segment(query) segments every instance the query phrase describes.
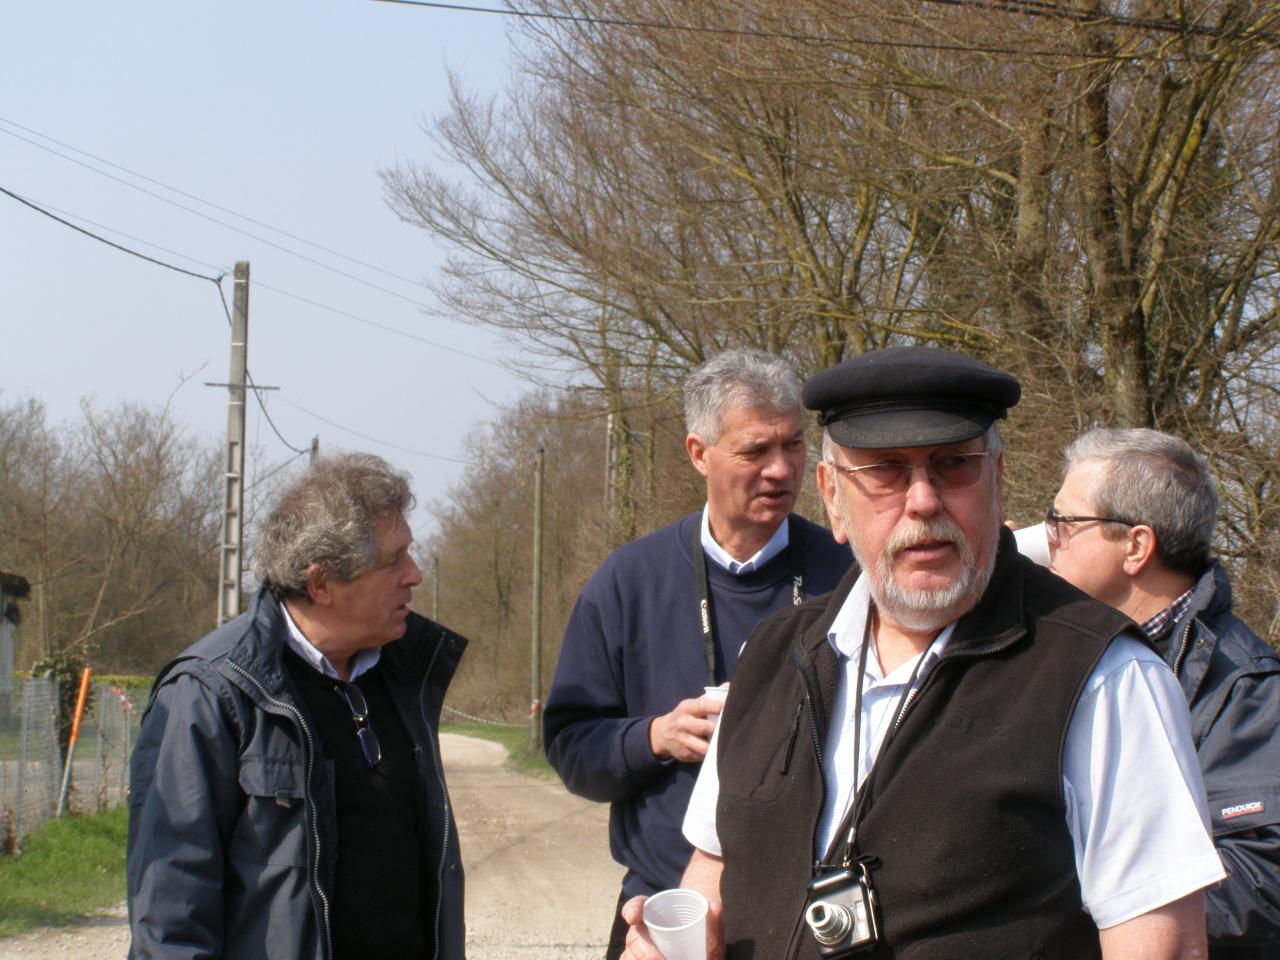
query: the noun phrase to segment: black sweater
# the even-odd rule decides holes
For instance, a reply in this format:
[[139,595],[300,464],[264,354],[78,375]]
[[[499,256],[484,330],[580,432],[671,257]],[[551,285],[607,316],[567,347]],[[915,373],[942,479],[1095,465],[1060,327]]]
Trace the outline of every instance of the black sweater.
[[360,960],[373,957],[422,958],[434,956],[434,946],[429,943],[428,906],[436,901],[431,892],[432,872],[425,864],[424,814],[413,748],[381,676],[381,663],[356,680],[367,702],[369,722],[381,747],[382,759],[371,769],[358,742],[357,727],[347,702],[339,692],[340,682],[319,673],[287,647],[284,661],[317,730],[336,802],[338,853],[333,888],[333,960]]

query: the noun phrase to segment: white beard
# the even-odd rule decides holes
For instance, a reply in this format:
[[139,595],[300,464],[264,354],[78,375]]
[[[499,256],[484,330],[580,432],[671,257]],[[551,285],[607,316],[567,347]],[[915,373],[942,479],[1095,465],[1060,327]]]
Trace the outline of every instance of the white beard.
[[[997,550],[998,536],[980,559],[958,526],[949,517],[939,515],[925,520],[905,522],[893,531],[883,551],[876,557],[863,557],[854,541],[850,538],[855,556],[867,577],[871,597],[880,610],[906,629],[923,631],[940,629],[953,622],[976,605],[993,574]],[[949,542],[957,549],[962,572],[952,584],[938,588],[909,589],[898,582],[893,571],[893,560],[902,550],[928,540]]]

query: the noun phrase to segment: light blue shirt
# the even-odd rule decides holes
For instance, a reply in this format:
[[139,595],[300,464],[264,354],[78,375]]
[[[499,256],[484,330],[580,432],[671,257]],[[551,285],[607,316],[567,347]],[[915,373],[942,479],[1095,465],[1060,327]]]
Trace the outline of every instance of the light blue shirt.
[[789,523],[784,519],[767,543],[747,560],[739,562],[717,543],[711,533],[709,522],[709,506],[704,506],[701,523],[701,541],[704,552],[718,565],[733,575],[743,575],[761,567],[774,557],[786,549],[789,543]]
[[[286,643],[309,664],[318,671],[330,678],[341,680],[342,678],[324,654],[308,640],[290,616],[285,604],[281,602],[280,606],[288,628]],[[381,647],[374,647],[359,651],[352,659],[349,682],[353,682],[361,675],[376,665],[380,659]]]

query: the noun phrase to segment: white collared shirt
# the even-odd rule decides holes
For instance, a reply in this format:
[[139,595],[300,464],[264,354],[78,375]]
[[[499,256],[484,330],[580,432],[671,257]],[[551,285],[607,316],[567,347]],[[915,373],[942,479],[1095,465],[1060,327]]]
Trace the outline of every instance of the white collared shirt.
[[[1067,828],[1071,836],[1084,905],[1100,929],[1118,925],[1214,883],[1226,876],[1211,839],[1204,786],[1190,734],[1187,705],[1173,673],[1154,652],[1128,633],[1112,642],[1085,685],[1069,725],[1063,760]],[[818,832],[825,851],[853,796],[851,691],[871,597],[860,576],[835,618],[828,639],[839,652],[843,668],[832,710],[829,734],[833,745],[822,757],[827,796]],[[882,676],[877,656],[868,656],[861,721],[866,747],[860,744],[857,783],[870,771],[917,658],[902,665],[887,678]],[[696,847],[717,857],[721,851],[714,817],[718,794],[718,725],[694,789],[684,822],[683,835]],[[949,639],[954,625],[945,628],[927,651],[917,681],[918,686]]]
[[709,523],[709,505],[705,505],[702,513],[701,528],[701,541],[704,552],[718,565],[734,575],[743,575],[761,567],[774,557],[786,549],[789,543],[789,524],[785,518],[772,536],[758,551],[745,561],[737,561],[713,538]]
[[828,849],[855,796],[871,769],[908,693],[907,684],[915,677],[912,689],[918,689],[954,633],[954,624],[948,625],[924,652],[908,659],[885,677],[873,638],[863,679],[862,717],[856,783],[853,769],[853,734],[854,684],[857,680],[858,662],[870,612],[870,594],[866,578],[860,576],[832,624],[827,639],[839,656],[842,672],[832,707],[832,718],[843,718],[840,724],[832,724],[824,774],[828,787],[828,795],[818,833],[820,850]]
[[[288,628],[286,643],[309,664],[324,675],[334,679],[342,679],[327,657],[307,639],[290,615],[285,604],[281,602],[280,606]],[[359,651],[352,658],[349,682],[353,682],[361,675],[376,665],[380,659],[381,647],[374,647]]]

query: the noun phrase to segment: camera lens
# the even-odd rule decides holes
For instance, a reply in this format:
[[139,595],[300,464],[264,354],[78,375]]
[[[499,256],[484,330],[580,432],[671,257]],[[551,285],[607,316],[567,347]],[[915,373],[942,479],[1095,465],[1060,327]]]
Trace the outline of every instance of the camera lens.
[[846,938],[853,926],[853,921],[849,910],[845,906],[824,901],[816,901],[809,905],[805,915],[805,919],[815,939],[824,946],[838,944]]

